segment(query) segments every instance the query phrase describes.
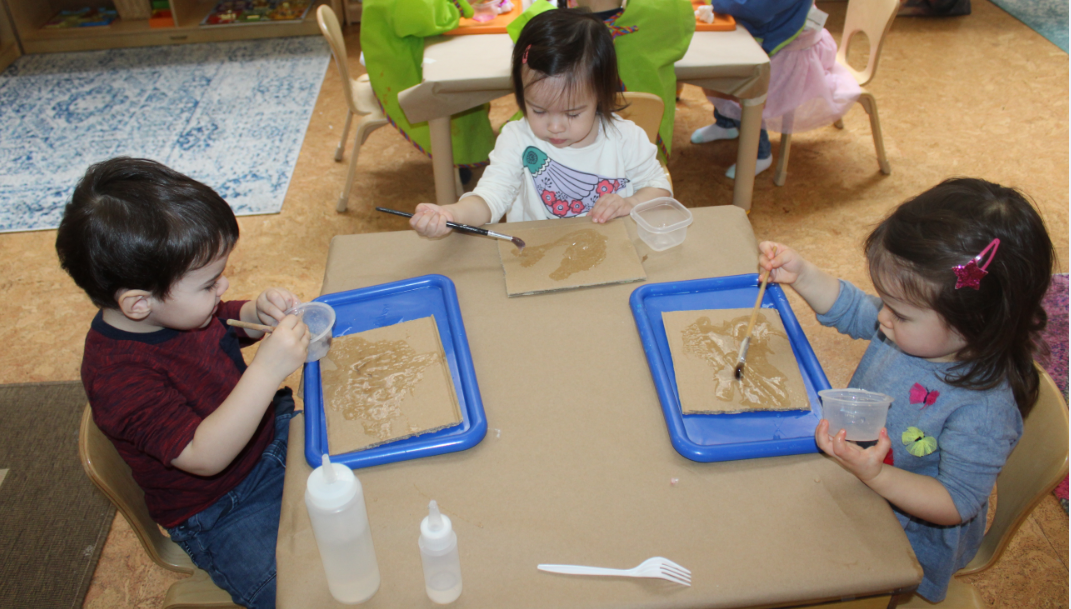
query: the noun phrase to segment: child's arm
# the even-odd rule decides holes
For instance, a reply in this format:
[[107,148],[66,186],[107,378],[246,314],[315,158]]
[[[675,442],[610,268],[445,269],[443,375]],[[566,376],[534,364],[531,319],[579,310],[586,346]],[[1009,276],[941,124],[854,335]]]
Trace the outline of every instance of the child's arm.
[[847,441],[845,431],[841,430],[834,436],[829,436],[829,422],[822,419],[817,428],[815,434],[816,443],[823,452],[831,456],[873,490],[909,515],[943,526],[957,525],[961,523],[961,516],[947,489],[935,478],[910,472],[883,463],[886,454],[892,448],[886,429],[881,429],[877,445],[864,449]]
[[604,223],[617,217],[628,215],[635,205],[655,198],[672,196],[671,192],[662,188],[650,187],[643,187],[630,197],[622,197],[616,193],[605,195],[599,199],[593,207],[590,215],[593,222]]
[[822,315],[828,312],[836,301],[840,291],[840,285],[838,279],[830,275],[803,258],[794,250],[780,243],[765,241],[759,244],[760,253],[759,266],[771,273],[770,280],[777,283],[790,285],[812,308],[817,314]]
[[[304,363],[310,338],[307,328],[297,316],[284,316],[271,334],[261,342],[256,355],[230,394],[215,411],[199,423],[190,442],[172,463],[177,468],[196,475],[211,476],[224,470],[252,438],[263,417],[267,405],[271,403],[276,391],[285,378]],[[266,317],[274,317],[267,309],[280,307],[282,294],[293,296],[284,290],[268,290],[259,297],[252,308],[254,321],[266,321]],[[242,306],[242,319],[248,321],[246,308],[250,303]],[[263,301],[266,309],[258,306]]]
[[491,218],[491,210],[485,200],[477,195],[471,195],[453,204],[444,206],[428,203],[422,203],[417,206],[413,215],[410,219],[410,227],[422,236],[430,238],[439,238],[447,235],[453,230],[445,225],[447,221],[474,226],[481,226],[488,223]]

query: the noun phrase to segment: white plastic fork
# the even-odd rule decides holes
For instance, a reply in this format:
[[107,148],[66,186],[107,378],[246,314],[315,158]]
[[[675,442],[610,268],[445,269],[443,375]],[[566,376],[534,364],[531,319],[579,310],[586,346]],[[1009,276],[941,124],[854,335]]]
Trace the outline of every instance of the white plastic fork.
[[662,578],[686,586],[691,586],[691,571],[663,557],[651,557],[632,569],[618,569],[573,565],[563,565],[543,564],[537,565],[538,569],[547,572],[566,574],[616,576],[650,578]]

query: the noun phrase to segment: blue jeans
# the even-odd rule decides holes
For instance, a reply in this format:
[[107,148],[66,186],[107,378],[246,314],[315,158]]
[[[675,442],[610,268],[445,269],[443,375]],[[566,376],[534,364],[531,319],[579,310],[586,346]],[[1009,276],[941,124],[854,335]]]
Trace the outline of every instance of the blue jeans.
[[275,437],[262,454],[260,461],[242,482],[212,505],[168,531],[172,539],[189,554],[195,565],[209,574],[216,585],[230,593],[235,603],[254,609],[269,609],[275,607],[276,587],[276,544],[279,524],[290,418],[295,417],[293,394],[288,387],[278,391],[273,401],[275,412]]
[[[772,153],[772,147],[769,138],[768,133],[766,129],[761,129],[759,143],[757,159],[765,159],[770,157]],[[740,121],[723,116],[715,108],[714,112],[715,124],[723,128],[734,128],[739,129],[740,125]]]

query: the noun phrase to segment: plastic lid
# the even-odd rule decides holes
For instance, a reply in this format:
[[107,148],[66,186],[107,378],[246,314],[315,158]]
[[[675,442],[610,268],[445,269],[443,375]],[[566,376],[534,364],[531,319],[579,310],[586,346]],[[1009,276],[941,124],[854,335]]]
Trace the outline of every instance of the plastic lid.
[[630,215],[638,225],[650,232],[660,234],[672,232],[688,226],[693,222],[693,217],[690,211],[675,199],[668,197],[659,197],[636,205],[631,211]]
[[323,510],[337,510],[350,502],[360,489],[360,484],[350,468],[340,463],[331,463],[328,455],[324,453],[321,467],[316,468],[309,476],[307,483],[307,495],[314,505]]
[[429,515],[423,519],[420,526],[422,542],[427,549],[434,551],[445,549],[454,543],[452,524],[448,517],[440,513],[436,501],[432,500],[429,504]]

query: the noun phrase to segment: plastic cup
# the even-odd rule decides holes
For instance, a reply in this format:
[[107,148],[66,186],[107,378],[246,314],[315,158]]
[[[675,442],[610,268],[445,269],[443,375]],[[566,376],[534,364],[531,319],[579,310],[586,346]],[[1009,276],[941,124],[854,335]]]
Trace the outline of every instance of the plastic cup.
[[486,22],[492,20],[498,16],[498,12],[495,0],[488,0],[488,1],[472,5],[474,12],[473,20],[477,22]]
[[654,251],[662,251],[681,244],[685,240],[687,228],[694,220],[690,211],[675,199],[667,197],[660,197],[638,204],[629,213],[636,223],[638,236]]
[[333,336],[332,331],[336,317],[335,311],[330,305],[320,302],[309,302],[300,304],[286,312],[287,315],[293,314],[298,315],[307,326],[311,335],[306,362],[312,362],[317,361],[326,355],[330,348]]
[[877,441],[881,429],[885,426],[888,410],[893,398],[883,394],[871,392],[860,389],[831,389],[818,392],[822,402],[823,418],[829,421],[829,434],[834,435],[842,429],[847,431],[846,440],[858,442]]

